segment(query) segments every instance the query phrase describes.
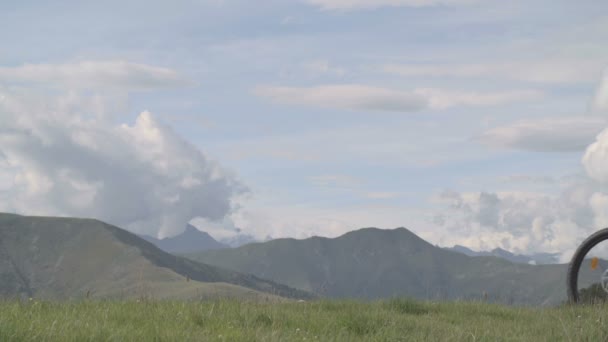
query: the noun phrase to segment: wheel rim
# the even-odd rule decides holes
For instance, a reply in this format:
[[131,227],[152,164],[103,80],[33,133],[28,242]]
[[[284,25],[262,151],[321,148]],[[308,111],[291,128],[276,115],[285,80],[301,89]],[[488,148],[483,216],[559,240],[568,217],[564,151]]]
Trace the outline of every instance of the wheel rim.
[[587,303],[603,302],[608,300],[608,229],[603,229],[589,236],[579,247],[574,254],[570,263],[567,276],[568,294],[569,302],[576,303],[584,302]]

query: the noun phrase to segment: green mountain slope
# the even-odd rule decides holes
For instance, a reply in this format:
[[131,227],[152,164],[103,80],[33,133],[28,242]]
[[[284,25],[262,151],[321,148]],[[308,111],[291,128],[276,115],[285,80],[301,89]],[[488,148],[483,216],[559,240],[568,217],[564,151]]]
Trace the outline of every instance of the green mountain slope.
[[219,296],[226,297],[278,299],[278,297],[309,298],[310,294],[252,276],[222,269],[172,255],[162,251],[152,244],[124,230],[96,220],[67,218],[29,217],[0,213],[0,297],[33,297],[62,299],[85,296],[108,298],[125,298],[147,296],[158,298],[190,298]]
[[187,256],[195,260],[243,272],[250,272],[260,277],[273,280],[287,285],[333,298],[363,298],[372,299],[396,296],[408,296],[424,299],[477,299],[485,297],[489,300],[504,303],[542,305],[555,304],[565,299],[566,265],[546,265],[538,266],[512,263],[496,257],[472,257],[433,246],[406,229],[384,230],[372,228],[367,228],[345,234],[335,239],[315,237],[304,240],[282,239],[247,245],[239,248],[203,252]]

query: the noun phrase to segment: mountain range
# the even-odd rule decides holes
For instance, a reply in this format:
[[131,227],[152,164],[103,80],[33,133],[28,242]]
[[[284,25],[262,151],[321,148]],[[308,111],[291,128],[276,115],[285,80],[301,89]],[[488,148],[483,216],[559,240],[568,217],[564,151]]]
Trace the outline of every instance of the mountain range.
[[[567,264],[535,265],[511,262],[496,256],[471,256],[432,245],[405,228],[389,230],[366,228],[350,232],[336,238],[280,239],[248,244],[240,247],[209,250],[177,256],[167,253],[144,239],[117,227],[95,220],[88,219],[22,216],[10,214],[0,214],[0,298],[31,297],[49,299],[64,299],[85,297],[126,299],[139,297],[189,299],[198,298],[231,297],[246,299],[282,300],[286,298],[310,299],[320,297],[332,298],[379,299],[400,296],[437,300],[485,300],[509,304],[548,305],[560,303],[566,299],[565,280]],[[589,271],[580,282],[590,284],[597,277]],[[600,270],[607,266],[603,260]]]
[[[223,238],[217,241],[208,233],[188,224],[185,230],[181,233],[172,237],[162,239],[158,239],[147,235],[138,235],[143,239],[152,243],[164,251],[174,254],[184,254],[200,252],[208,250],[239,247],[250,243],[265,242],[272,239],[258,240],[250,235],[240,233],[228,238]],[[496,248],[490,251],[475,251],[460,245],[455,245],[444,249],[461,253],[470,256],[495,256],[515,263],[530,264],[555,264],[559,262],[559,253],[537,253],[529,255],[515,254],[500,248]]]
[[[176,254],[186,254],[226,248],[236,248],[250,243],[270,241],[270,238],[263,241],[257,240],[250,235],[242,234],[238,234],[228,238],[221,239],[221,243],[216,240],[208,233],[188,224],[185,230],[181,233],[172,237],[162,239],[158,239],[147,235],[138,235],[143,239],[154,244],[161,249],[169,253]],[[531,255],[515,254],[500,248],[496,248],[490,251],[474,251],[464,246],[458,245],[454,245],[456,246],[444,248],[448,250],[461,253],[470,256],[495,256],[515,263],[530,264],[555,264],[559,262],[559,254],[555,253],[536,253]]]
[[117,227],[96,220],[71,218],[41,217],[31,217],[0,213],[0,298],[31,297],[49,299],[62,299],[86,297],[103,298],[132,298],[139,297],[192,299],[193,298],[232,297],[247,299],[279,300],[283,297],[294,298],[314,298],[311,294],[251,275],[231,271],[169,254],[137,236]]
[[477,299],[482,298],[501,303],[533,305],[549,305],[558,303],[566,299],[565,281],[567,265],[533,265],[511,262],[495,256],[470,256],[434,246],[404,228],[389,230],[366,228],[334,238],[313,237],[305,240],[279,239],[266,242],[249,244],[238,248],[208,251],[186,255],[190,259],[241,272],[249,272],[259,277],[331,298],[351,298],[374,299],[398,296],[406,296],[424,299]]

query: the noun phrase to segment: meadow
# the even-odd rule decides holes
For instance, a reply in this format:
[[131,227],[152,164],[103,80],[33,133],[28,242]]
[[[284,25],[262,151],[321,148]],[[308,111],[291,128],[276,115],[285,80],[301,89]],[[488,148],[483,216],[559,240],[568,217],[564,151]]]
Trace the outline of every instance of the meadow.
[[601,305],[574,306],[564,305],[553,308],[535,308],[513,307],[477,302],[426,302],[403,299],[370,302],[352,301],[327,301],[266,303],[231,300],[218,300],[198,302],[142,300],[129,301],[101,301],[89,300],[62,302],[49,302],[34,300],[0,302],[0,341],[426,341],[604,341],[608,339],[608,307]]

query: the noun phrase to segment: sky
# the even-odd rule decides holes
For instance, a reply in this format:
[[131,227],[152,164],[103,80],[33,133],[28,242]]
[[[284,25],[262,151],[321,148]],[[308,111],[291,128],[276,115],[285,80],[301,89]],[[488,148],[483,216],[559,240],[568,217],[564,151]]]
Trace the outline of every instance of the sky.
[[554,252],[569,258],[577,244],[592,232],[608,225],[608,130],[608,45],[608,5],[605,1],[525,0],[301,0],[77,1],[22,1],[0,2],[0,172],[0,211],[31,215],[94,217],[136,232],[163,237],[179,234],[189,222],[221,239],[243,233],[259,239],[287,237],[336,236],[361,227],[406,228],[439,246],[463,245],[481,251],[499,247],[517,253]]

